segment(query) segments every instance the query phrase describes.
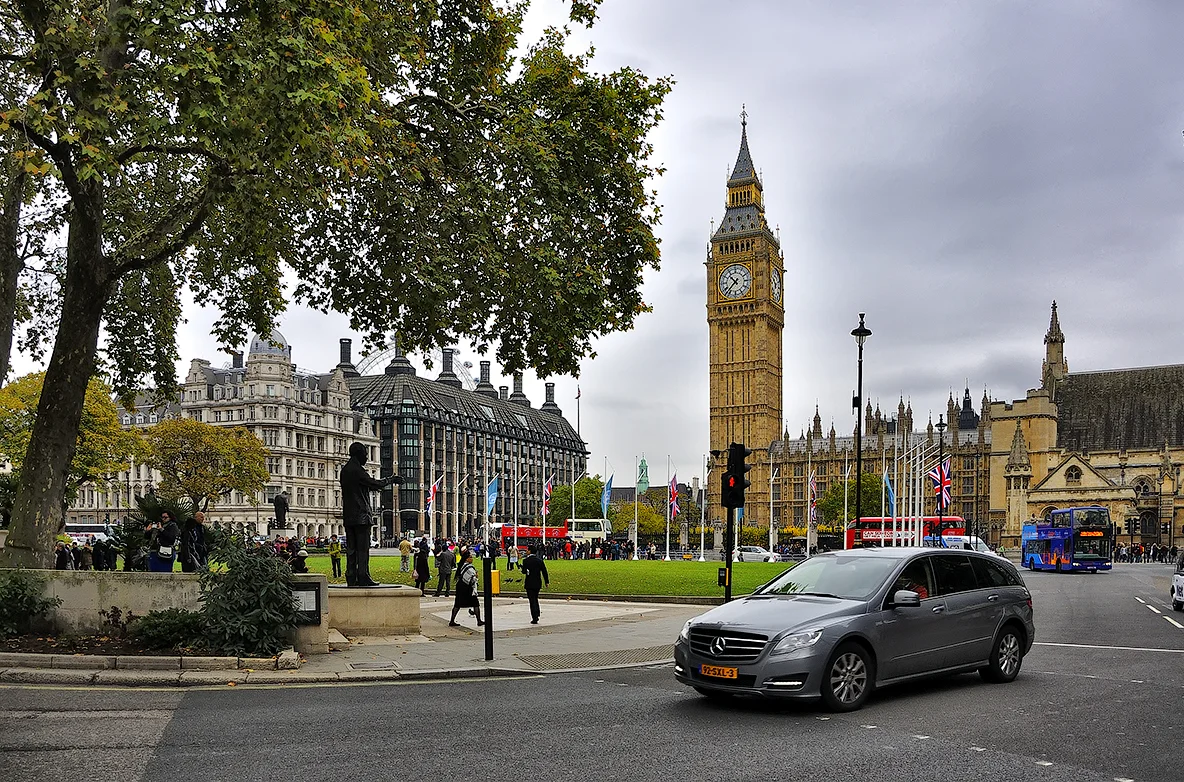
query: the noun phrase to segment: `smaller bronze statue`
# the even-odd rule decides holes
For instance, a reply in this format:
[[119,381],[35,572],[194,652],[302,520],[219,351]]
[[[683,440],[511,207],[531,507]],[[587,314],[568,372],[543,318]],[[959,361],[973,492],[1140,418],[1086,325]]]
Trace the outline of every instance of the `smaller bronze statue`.
[[282,492],[276,495],[276,499],[271,500],[271,504],[276,506],[276,522],[275,527],[279,530],[287,530],[288,526],[288,492]]
[[370,530],[375,522],[370,500],[370,494],[388,486],[402,484],[402,478],[397,475],[375,480],[366,470],[367,446],[360,442],[354,442],[349,447],[350,458],[340,471],[340,483],[342,492],[343,518],[346,534],[346,563],[345,576],[347,585],[353,587],[364,587],[380,585],[370,575],[369,566]]

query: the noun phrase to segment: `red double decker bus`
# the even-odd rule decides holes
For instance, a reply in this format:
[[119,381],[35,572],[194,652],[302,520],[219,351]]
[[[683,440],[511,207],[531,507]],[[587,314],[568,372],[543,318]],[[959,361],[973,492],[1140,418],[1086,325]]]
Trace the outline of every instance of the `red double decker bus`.
[[[910,519],[883,517],[863,517],[848,524],[845,545],[847,549],[870,546],[915,545],[913,525],[916,521],[915,517]],[[922,539],[936,540],[939,535],[965,535],[965,519],[957,516],[927,516],[922,519]]]

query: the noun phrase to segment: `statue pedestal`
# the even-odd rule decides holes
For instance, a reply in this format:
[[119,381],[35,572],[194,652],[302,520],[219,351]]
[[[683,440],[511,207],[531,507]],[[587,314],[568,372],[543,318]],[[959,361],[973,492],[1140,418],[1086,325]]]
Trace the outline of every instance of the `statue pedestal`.
[[271,528],[268,532],[269,539],[273,541],[280,537],[289,538],[295,537],[297,533],[296,528]]
[[0,550],[3,550],[5,547],[6,539],[9,533],[8,530],[0,530]]
[[401,585],[388,585],[377,587],[349,587],[333,585],[328,590],[332,627],[345,635],[391,636],[396,635],[417,635],[421,632],[420,615],[420,600],[422,593],[419,589]]

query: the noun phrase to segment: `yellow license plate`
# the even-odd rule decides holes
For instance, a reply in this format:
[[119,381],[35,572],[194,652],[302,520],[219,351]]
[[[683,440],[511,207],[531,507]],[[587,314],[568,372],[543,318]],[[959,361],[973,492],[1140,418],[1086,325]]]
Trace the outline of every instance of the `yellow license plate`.
[[733,679],[738,679],[738,669],[734,667],[725,667],[705,664],[700,667],[700,675],[718,678]]

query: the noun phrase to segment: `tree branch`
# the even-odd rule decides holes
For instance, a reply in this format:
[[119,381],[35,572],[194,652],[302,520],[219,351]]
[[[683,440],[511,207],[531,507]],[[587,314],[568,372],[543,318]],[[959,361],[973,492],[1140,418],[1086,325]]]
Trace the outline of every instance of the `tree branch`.
[[18,129],[26,138],[44,150],[57,165],[62,174],[63,181],[72,198],[79,196],[80,184],[75,173],[72,160],[69,154],[70,147],[66,144],[54,141],[34,130],[21,120],[13,120],[10,124],[14,129]]
[[[152,226],[139,234],[140,241],[120,247],[112,256],[115,276],[119,277],[131,271],[147,269],[181,251],[189,244],[192,237],[200,228],[208,215],[215,188],[214,183],[207,179],[206,183],[190,197],[179,202]],[[187,222],[169,238],[187,216]]]

